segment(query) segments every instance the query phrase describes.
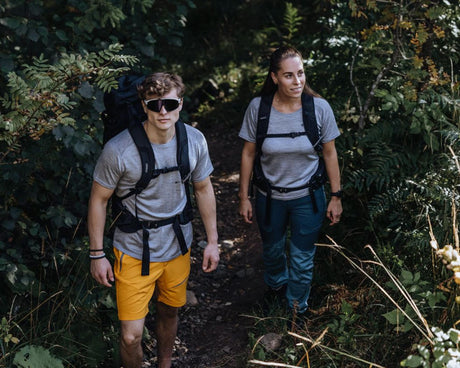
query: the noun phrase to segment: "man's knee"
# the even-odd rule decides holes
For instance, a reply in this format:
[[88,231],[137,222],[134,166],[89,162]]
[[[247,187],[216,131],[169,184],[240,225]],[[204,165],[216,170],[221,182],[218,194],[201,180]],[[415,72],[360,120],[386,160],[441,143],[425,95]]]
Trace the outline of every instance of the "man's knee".
[[170,319],[176,318],[178,315],[178,308],[176,307],[169,306],[163,303],[159,302],[158,301],[156,307],[157,311],[157,315],[161,318]]
[[122,331],[121,336],[121,343],[124,347],[128,349],[134,347],[136,347],[140,345],[142,340],[142,333],[134,333],[131,331]]
[[141,344],[143,331],[144,322],[142,319],[137,321],[122,321],[121,326],[121,343],[124,347],[128,348],[135,347]]

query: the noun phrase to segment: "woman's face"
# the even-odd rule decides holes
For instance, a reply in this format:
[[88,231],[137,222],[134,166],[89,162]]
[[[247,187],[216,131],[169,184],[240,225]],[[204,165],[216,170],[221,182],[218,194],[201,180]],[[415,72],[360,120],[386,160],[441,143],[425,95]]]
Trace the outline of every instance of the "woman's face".
[[293,57],[290,57],[283,60],[280,65],[280,69],[275,73],[271,72],[271,76],[274,82],[274,83],[278,85],[278,93],[280,97],[291,98],[297,98],[301,96],[305,83],[305,77],[302,60],[297,56]]

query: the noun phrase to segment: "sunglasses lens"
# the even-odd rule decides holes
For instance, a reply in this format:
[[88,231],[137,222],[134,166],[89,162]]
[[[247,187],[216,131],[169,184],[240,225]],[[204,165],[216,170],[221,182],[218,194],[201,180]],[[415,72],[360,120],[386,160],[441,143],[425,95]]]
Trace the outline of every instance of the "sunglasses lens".
[[160,112],[162,107],[164,106],[166,111],[169,112],[174,110],[178,108],[179,104],[179,101],[174,99],[153,99],[155,100],[150,100],[146,102],[147,106],[148,109],[155,112],[159,113]]
[[163,102],[164,106],[167,112],[172,111],[178,108],[179,104],[179,101],[172,99],[167,99],[163,100]]
[[162,101],[158,99],[156,100],[151,100],[147,102],[147,108],[152,111],[156,112],[160,112],[162,105]]

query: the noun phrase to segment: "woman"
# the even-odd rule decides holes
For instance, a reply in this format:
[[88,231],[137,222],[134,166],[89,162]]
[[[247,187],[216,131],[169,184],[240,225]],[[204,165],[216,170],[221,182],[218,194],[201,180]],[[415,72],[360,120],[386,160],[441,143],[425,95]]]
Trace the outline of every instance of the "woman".
[[[332,225],[338,223],[342,212],[340,175],[337,154],[334,141],[340,134],[330,105],[307,85],[303,65],[303,60],[299,51],[291,47],[280,47],[271,56],[269,69],[260,97],[254,98],[247,108],[239,135],[245,141],[242,152],[240,176],[239,211],[245,222],[252,223],[253,212],[249,194],[252,176],[256,189],[255,198],[256,216],[263,244],[263,257],[265,270],[264,279],[270,294],[286,298],[288,306],[298,317],[307,311],[313,271],[313,263],[316,241],[326,213]],[[326,200],[323,185],[327,174],[330,184],[330,201],[326,210]],[[261,100],[268,101],[268,114],[258,113],[262,109]],[[317,124],[312,133],[307,133],[308,115],[312,124]],[[263,118],[269,123],[265,134],[262,127]],[[290,227],[289,250],[286,246],[286,235]],[[310,115],[304,101],[310,101]],[[322,160],[318,154],[322,147]]]

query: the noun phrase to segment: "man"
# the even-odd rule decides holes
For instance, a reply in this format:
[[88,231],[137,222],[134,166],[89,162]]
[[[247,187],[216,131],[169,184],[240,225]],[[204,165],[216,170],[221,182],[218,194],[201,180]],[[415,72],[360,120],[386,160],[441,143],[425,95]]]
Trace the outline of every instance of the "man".
[[[190,269],[190,247],[193,235],[191,223],[181,223],[180,227],[170,223],[147,229],[147,263],[147,272],[142,266],[146,251],[143,247],[145,230],[128,233],[116,228],[113,241],[115,262],[113,270],[103,251],[103,239],[107,204],[113,193],[121,199],[135,186],[141,175],[141,162],[139,154],[129,131],[125,130],[107,143],[96,165],[89,204],[88,223],[90,242],[91,274],[97,282],[108,287],[116,279],[117,305],[121,328],[120,353],[124,368],[141,368],[143,353],[141,345],[143,329],[150,299],[155,291],[156,298],[156,331],[159,368],[169,368],[178,324],[178,308],[186,303],[186,287]],[[175,218],[182,213],[187,203],[186,189],[177,167],[177,155],[176,124],[183,104],[184,84],[179,76],[166,73],[153,73],[137,88],[147,119],[143,125],[148,138],[152,145],[155,157],[155,169],[165,169],[163,173],[152,179],[140,194],[128,196],[121,202],[129,211],[145,224]],[[186,124],[190,169],[190,179],[193,184],[196,201],[207,235],[208,244],[204,251],[202,268],[205,273],[216,269],[219,261],[218,238],[216,226],[216,208],[214,192],[209,176],[213,170],[204,136],[197,130]]]

